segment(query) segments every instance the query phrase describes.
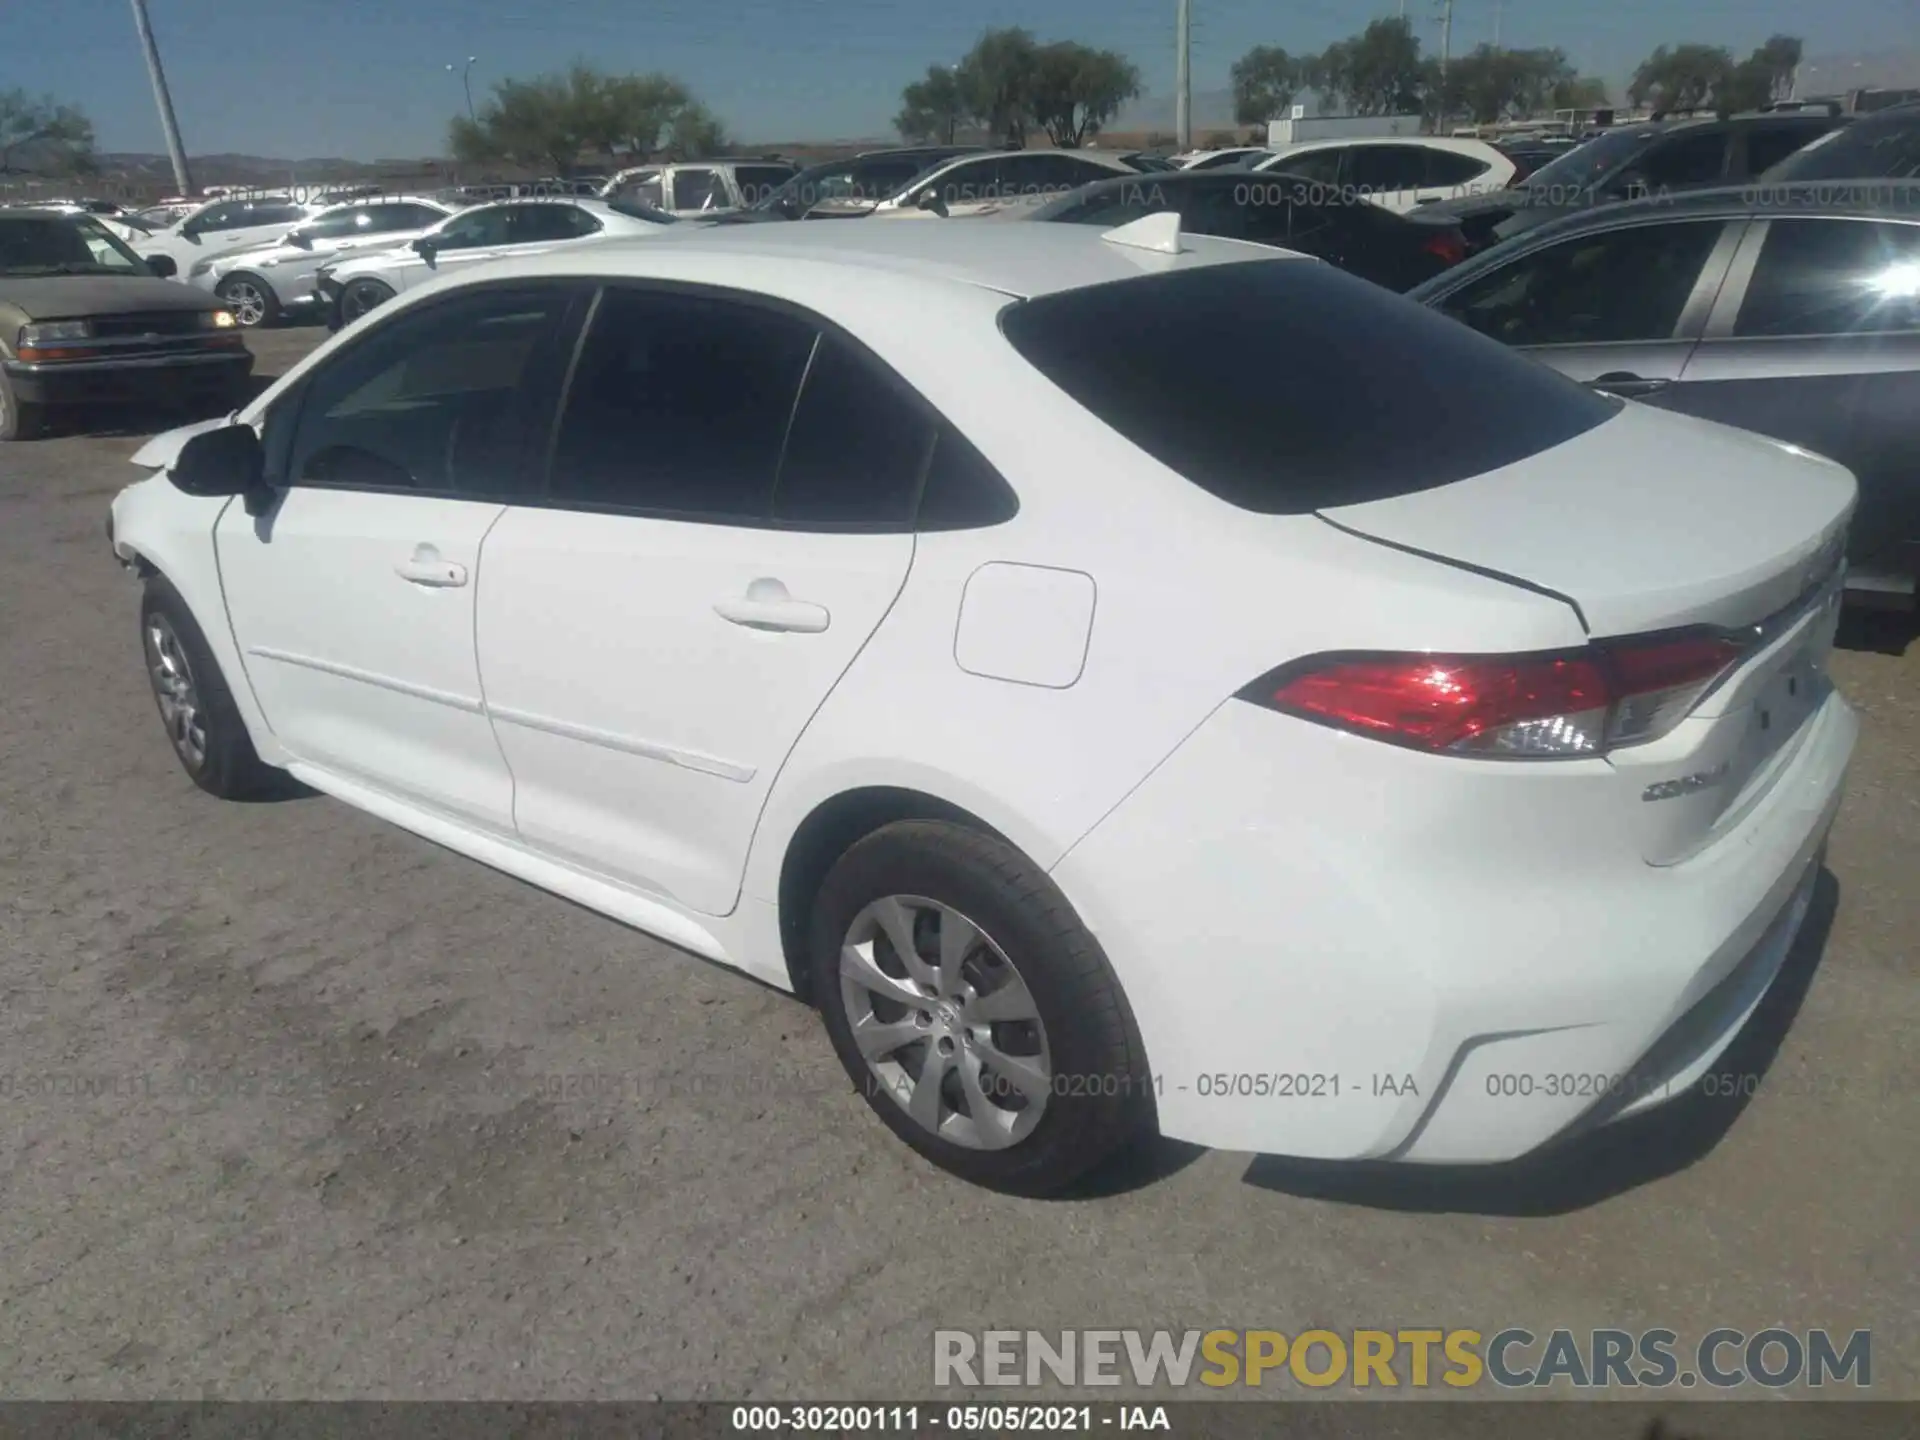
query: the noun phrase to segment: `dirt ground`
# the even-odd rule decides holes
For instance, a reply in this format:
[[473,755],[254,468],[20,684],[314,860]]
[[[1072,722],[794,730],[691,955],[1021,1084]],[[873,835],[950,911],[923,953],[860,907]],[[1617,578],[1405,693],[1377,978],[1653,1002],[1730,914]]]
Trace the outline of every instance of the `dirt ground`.
[[[1726,1068],[1762,1076],[1747,1102],[1699,1097],[1608,1131],[1563,1157],[1482,1174],[1358,1172],[1161,1145],[1084,1197],[1047,1204],[999,1198],[942,1178],[888,1136],[848,1088],[814,1016],[795,1002],[322,798],[223,805],[188,784],[164,741],[139,660],[136,584],[111,563],[101,527],[138,435],[97,431],[0,449],[0,1132],[0,1393],[13,1398],[888,1398],[931,1394],[933,1329],[1437,1327],[1667,1327],[1692,1340],[1717,1327],[1873,1329],[1873,1395],[1919,1399],[1920,1033],[1920,655],[1902,626],[1853,626],[1833,669],[1863,716],[1864,734],[1806,943]],[[296,329],[257,337],[263,374],[283,368],[321,333]]]

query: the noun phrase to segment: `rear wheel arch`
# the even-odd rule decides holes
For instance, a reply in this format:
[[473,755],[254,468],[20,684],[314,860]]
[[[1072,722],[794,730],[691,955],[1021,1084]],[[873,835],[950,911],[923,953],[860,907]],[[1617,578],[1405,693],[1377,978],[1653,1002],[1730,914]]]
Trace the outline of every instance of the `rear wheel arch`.
[[1000,829],[963,807],[921,790],[890,786],[867,786],[841,792],[819,803],[797,826],[787,843],[779,871],[777,905],[782,953],[796,997],[811,1003],[809,936],[814,902],[826,876],[842,855],[868,836],[892,823],[914,820],[941,821],[1014,844]]

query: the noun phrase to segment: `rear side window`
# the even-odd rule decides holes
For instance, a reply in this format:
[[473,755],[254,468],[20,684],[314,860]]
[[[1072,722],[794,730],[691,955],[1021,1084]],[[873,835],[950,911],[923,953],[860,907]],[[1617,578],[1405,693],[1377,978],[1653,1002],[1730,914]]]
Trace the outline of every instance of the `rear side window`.
[[772,509],[774,520],[804,526],[905,528],[912,519],[916,494],[933,436],[933,420],[843,341],[824,335],[812,358],[788,432]]
[[1462,184],[1472,181],[1486,172],[1489,166],[1481,160],[1469,155],[1429,147],[1426,152],[1424,185],[1432,187]]
[[1747,133],[1747,172],[1755,176],[1786,159],[1825,131],[1817,126],[1795,124],[1773,126],[1757,125]]
[[1156,459],[1222,500],[1260,514],[1299,514],[1435,488],[1521,460],[1578,436],[1618,413],[1619,404],[1364,280],[1319,264],[1284,259],[1204,267],[1057,293],[1013,306],[1003,313],[1002,330],[1017,351],[1088,410]]
[[1735,324],[1736,336],[1798,336],[1879,333],[1920,329],[1920,226],[1848,220],[1794,219],[1773,221]]
[[928,467],[916,521],[918,530],[927,532],[982,528],[1010,521],[1018,511],[1018,499],[1009,484],[973,445],[949,424],[940,429]]
[[1706,185],[1722,177],[1731,132],[1709,131],[1704,133],[1683,134],[1663,144],[1656,142],[1639,164],[1639,178],[1651,189]]

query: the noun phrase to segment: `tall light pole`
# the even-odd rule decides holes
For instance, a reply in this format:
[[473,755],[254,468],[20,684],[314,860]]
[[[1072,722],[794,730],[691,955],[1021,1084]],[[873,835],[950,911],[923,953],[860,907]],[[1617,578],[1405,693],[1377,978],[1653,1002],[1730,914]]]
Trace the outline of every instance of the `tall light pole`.
[[1439,66],[1440,104],[1435,133],[1445,134],[1448,115],[1448,101],[1447,80],[1450,56],[1451,31],[1453,8],[1453,0],[1442,0],[1441,31],[1441,50]]
[[1183,152],[1192,148],[1191,131],[1190,43],[1191,35],[1189,0],[1177,0],[1176,83],[1176,136],[1179,149]]
[[132,6],[179,194],[187,198],[193,194],[187,160],[144,0],[132,0]]
[[[460,71],[470,122],[474,120],[475,116],[470,87],[470,72],[472,67],[476,62],[477,57],[469,56]],[[445,66],[447,72],[452,73],[456,67],[450,63]]]
[[958,82],[957,78],[958,64],[953,64],[946,67],[950,78],[949,91],[949,106],[947,120],[947,145],[951,147],[955,144],[958,114]]
[[1493,47],[1497,52],[1501,47],[1501,30],[1504,5],[1502,0],[1494,0]]

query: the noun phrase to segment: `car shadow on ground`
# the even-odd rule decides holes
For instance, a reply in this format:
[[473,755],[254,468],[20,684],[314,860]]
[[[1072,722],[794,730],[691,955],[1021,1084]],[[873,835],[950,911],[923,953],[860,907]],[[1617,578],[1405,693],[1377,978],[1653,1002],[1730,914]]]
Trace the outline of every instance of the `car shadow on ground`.
[[1903,657],[1920,629],[1920,616],[1908,611],[1864,609],[1849,607],[1843,611],[1835,642],[1840,649],[1865,651],[1895,657]]
[[1825,949],[1838,906],[1839,884],[1830,870],[1822,870],[1800,934],[1776,980],[1749,1021],[1711,1071],[1713,1076],[1737,1078],[1732,1095],[1710,1094],[1700,1085],[1668,1104],[1551,1145],[1517,1161],[1491,1166],[1428,1166],[1295,1160],[1263,1156],[1252,1161],[1243,1178],[1251,1185],[1301,1197],[1389,1210],[1536,1218],[1578,1211],[1692,1166],[1715,1148],[1757,1093],[1799,1011]]

